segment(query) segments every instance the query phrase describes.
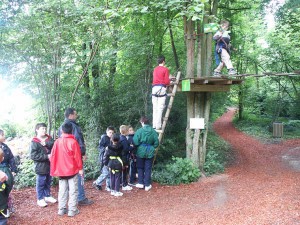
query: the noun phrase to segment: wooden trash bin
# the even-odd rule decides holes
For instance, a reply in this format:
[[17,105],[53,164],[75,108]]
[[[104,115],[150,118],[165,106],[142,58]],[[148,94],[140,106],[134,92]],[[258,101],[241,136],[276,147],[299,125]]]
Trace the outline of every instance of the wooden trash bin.
[[273,125],[273,137],[275,137],[279,138],[283,137],[283,123],[279,122],[274,122]]

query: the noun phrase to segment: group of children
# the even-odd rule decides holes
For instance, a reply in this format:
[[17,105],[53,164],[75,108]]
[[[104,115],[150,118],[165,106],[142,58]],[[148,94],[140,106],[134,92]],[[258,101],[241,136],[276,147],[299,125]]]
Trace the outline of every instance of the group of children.
[[[50,195],[50,190],[53,175],[59,177],[59,197],[58,195],[59,207],[58,214],[63,215],[74,216],[80,212],[77,208],[78,186],[79,180],[83,181],[83,177],[77,176],[78,174],[83,176],[83,168],[81,150],[78,141],[72,133],[73,128],[71,122],[66,122],[61,126],[62,136],[55,141],[46,133],[47,127],[45,123],[38,123],[35,128],[36,136],[31,140],[30,157],[35,163],[36,181],[37,205],[44,208],[49,203],[55,203],[58,201]],[[120,190],[127,191],[131,190],[135,183],[137,170],[136,165],[135,147],[133,142],[134,130],[131,126],[121,125],[119,129],[120,135],[115,133],[115,129],[110,126],[106,129],[106,134],[102,135],[99,142],[99,162],[101,173],[97,180],[93,182],[93,186],[98,190],[102,190],[102,184],[106,181],[106,190],[110,192],[112,196],[122,196],[123,194]],[[13,208],[8,209],[10,201],[10,194],[17,169],[12,152],[6,144],[4,144],[5,138],[4,131],[0,129],[0,217],[0,225],[5,224],[10,212]],[[220,76],[222,68],[226,65],[229,75],[235,75],[236,71],[233,68],[230,58],[230,38],[228,30],[229,26],[229,21],[221,21],[220,26],[220,30],[215,34],[213,38],[216,42],[216,52],[221,58],[220,62],[216,59],[218,66],[214,71],[214,76]],[[156,77],[166,77],[169,83],[168,71],[161,71]],[[154,87],[157,86],[160,91],[165,84],[159,80],[157,85],[154,81]],[[160,68],[164,68],[164,57],[159,60]],[[160,129],[161,125],[159,122],[154,128]],[[161,98],[166,95],[161,95],[153,94],[157,97]],[[67,198],[69,197],[68,210],[67,209]],[[160,73],[166,74],[166,76],[160,76]]]
[[[62,136],[55,141],[46,133],[47,127],[45,123],[38,123],[35,127],[35,136],[32,138],[30,148],[30,157],[34,162],[34,168],[36,175],[36,183],[37,205],[41,207],[45,207],[50,203],[55,203],[58,201],[51,196],[51,190],[52,176],[59,176],[58,213],[60,215],[68,214],[68,216],[74,216],[80,212],[77,208],[78,185],[78,179],[77,174],[83,175],[83,170],[82,157],[79,144],[72,133],[72,124],[66,122],[61,126]],[[120,125],[120,135],[115,133],[115,129],[110,126],[106,129],[106,134],[102,135],[99,144],[99,164],[102,172],[98,179],[92,185],[101,191],[103,182],[106,181],[106,190],[110,191],[112,196],[122,196],[123,194],[120,190],[132,190],[132,187],[128,185],[136,183],[136,159],[134,154],[135,148],[133,142],[134,129],[130,126]],[[8,206],[10,193],[14,182],[13,177],[16,174],[17,170],[12,152],[4,142],[5,140],[4,131],[0,129],[0,171],[4,172],[5,176],[0,183],[0,194],[1,198],[0,205],[0,224],[6,224],[9,213]],[[5,223],[1,223],[2,219]]]
[[136,174],[137,172],[136,165],[135,148],[133,142],[134,130],[131,126],[121,125],[119,129],[120,135],[115,133],[114,127],[109,126],[106,130],[106,134],[102,135],[99,142],[99,162],[101,173],[97,180],[93,182],[93,186],[98,190],[102,190],[102,184],[106,181],[106,190],[111,192],[111,195],[116,196],[121,196],[124,194],[119,190],[121,189],[124,191],[128,191],[132,190],[132,187],[136,181]]

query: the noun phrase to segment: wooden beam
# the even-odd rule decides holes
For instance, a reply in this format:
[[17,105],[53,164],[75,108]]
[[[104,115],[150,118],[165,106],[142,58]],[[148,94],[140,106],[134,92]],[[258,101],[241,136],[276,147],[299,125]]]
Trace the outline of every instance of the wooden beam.
[[[186,92],[226,92],[230,91],[230,85],[203,85],[191,84],[190,89],[191,90]],[[178,86],[177,92],[182,92],[182,88],[180,83]]]

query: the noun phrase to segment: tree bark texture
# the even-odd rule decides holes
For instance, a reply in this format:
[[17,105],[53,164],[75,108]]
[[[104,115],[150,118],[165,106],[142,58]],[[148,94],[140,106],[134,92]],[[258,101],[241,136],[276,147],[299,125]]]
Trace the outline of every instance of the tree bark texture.
[[[199,129],[195,129],[191,130],[189,122],[191,118],[204,118],[205,123],[207,124],[209,120],[211,100],[211,93],[205,92],[200,93],[194,92],[189,92],[187,95],[187,117],[186,142],[186,154],[203,173],[206,153],[206,145],[208,129],[201,130]],[[197,77],[210,76],[212,69],[212,33],[204,34],[203,29],[203,25],[210,22],[208,15],[204,17],[202,22],[197,22],[197,34],[194,33],[195,27],[195,23],[190,20],[185,20],[185,37],[187,52],[187,59],[186,76],[190,78],[195,77],[194,68],[197,68]],[[216,15],[218,0],[212,1],[206,6],[205,11],[209,11],[209,15]],[[196,66],[195,63],[195,44],[197,44],[196,49],[197,52],[196,57]],[[196,43],[195,37],[197,37],[197,41]]]

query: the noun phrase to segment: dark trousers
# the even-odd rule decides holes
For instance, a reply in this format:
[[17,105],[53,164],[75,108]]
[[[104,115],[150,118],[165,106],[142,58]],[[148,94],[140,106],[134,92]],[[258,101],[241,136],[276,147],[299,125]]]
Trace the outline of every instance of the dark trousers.
[[111,188],[111,190],[118,192],[120,191],[120,186],[121,176],[121,172],[117,172],[113,173],[114,172],[110,171]]
[[52,179],[53,178],[49,175],[51,174],[41,175],[37,174],[36,179],[36,185],[37,199],[40,200],[50,196],[50,191]]
[[[5,217],[3,217],[5,216],[0,213],[0,225],[7,225],[7,220],[9,220]],[[7,214],[7,209],[4,209],[3,212],[5,214]]]
[[149,158],[141,158],[137,157],[137,162],[138,178],[138,182],[139,184],[143,184],[146,186],[152,185],[151,184],[151,177],[152,169],[153,157],[148,159]]
[[0,225],[7,225],[7,218],[3,217],[0,217]]
[[124,168],[122,171],[122,186],[124,187],[128,185],[128,166],[124,166],[123,168]]
[[137,168],[136,167],[136,161],[132,159],[130,161],[130,171],[129,169],[130,182],[131,184],[135,183],[136,179]]

